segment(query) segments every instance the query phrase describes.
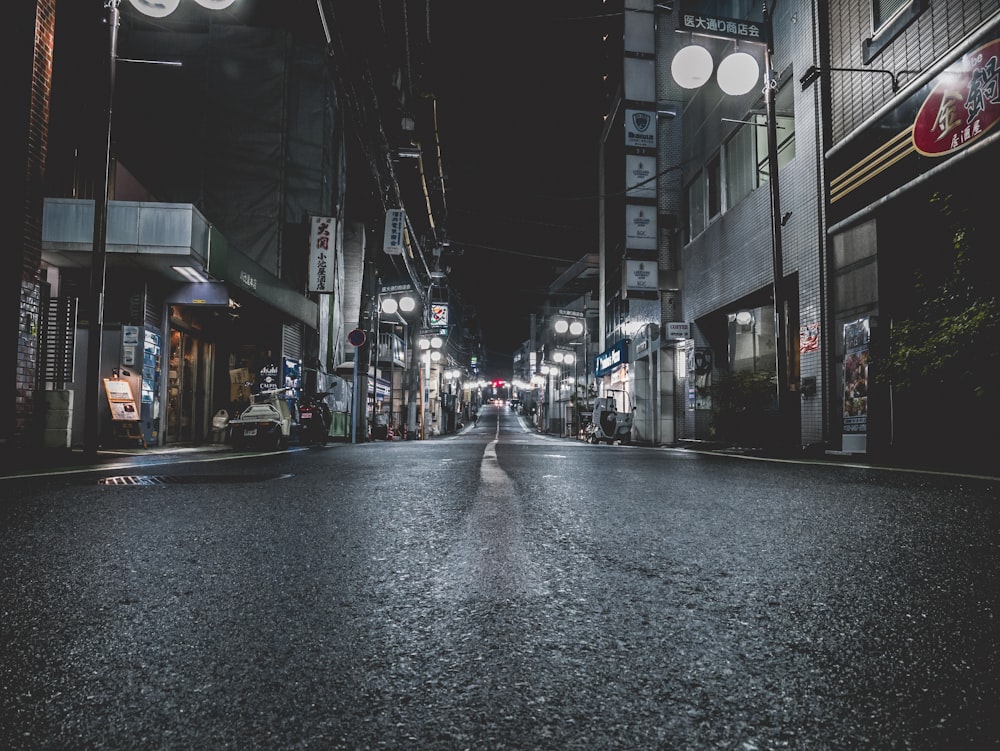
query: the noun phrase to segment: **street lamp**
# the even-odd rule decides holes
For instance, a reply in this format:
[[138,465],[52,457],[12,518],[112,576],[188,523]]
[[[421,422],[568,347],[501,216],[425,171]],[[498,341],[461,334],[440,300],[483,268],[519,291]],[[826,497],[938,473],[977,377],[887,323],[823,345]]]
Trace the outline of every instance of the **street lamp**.
[[[403,368],[409,368],[409,379],[410,385],[408,398],[399,400],[406,405],[406,414],[405,423],[401,411],[400,422],[405,424],[406,437],[416,436],[416,373],[420,365],[414,354],[414,340],[419,330],[415,325],[412,329],[413,337],[410,336],[410,318],[419,307],[419,300],[413,295],[406,292],[399,294],[399,289],[394,293],[384,289],[379,295],[379,318],[383,315],[395,317],[393,328],[397,322],[403,326],[404,335]],[[391,375],[390,402],[390,417],[393,413],[395,375],[393,370]],[[395,353],[393,351],[392,366],[394,367]]]
[[[778,85],[772,61],[774,49],[773,15],[774,1],[768,9],[768,2],[763,1],[763,41],[740,39],[745,43],[764,46],[764,78],[763,93],[765,101],[768,175],[770,193],[772,236],[772,283],[776,358],[776,409],[779,420],[780,439],[785,439],[788,383],[787,329],[782,288],[783,275],[783,258],[781,234],[782,225],[778,171],[777,123],[775,97]],[[726,57],[717,68],[717,81],[724,94],[736,96],[748,93],[758,81],[760,69],[754,57],[744,52],[735,52]],[[706,82],[711,72],[711,54],[708,55],[707,75],[705,63],[705,48],[698,45],[690,45],[678,51],[672,63],[672,72],[677,83],[686,88],[696,88]]]
[[[589,378],[590,374],[589,359],[589,334],[585,316],[568,318],[556,318],[553,324],[554,331],[560,335],[569,334],[573,339],[573,344],[578,344],[577,339],[582,336],[584,369],[584,405],[589,407]],[[574,395],[577,389],[578,371],[574,367]],[[579,407],[579,398],[577,404],[577,422],[579,423],[582,412]]]
[[[96,453],[100,439],[99,410],[101,390],[101,359],[104,313],[107,248],[108,192],[110,187],[112,118],[118,56],[118,36],[121,0],[105,0],[109,33],[108,84],[106,105],[103,173],[100,178],[94,204],[94,223],[90,280],[90,299],[86,377],[85,381],[84,450],[88,455]],[[174,13],[181,0],[130,0],[131,5],[147,16],[161,18]],[[198,4],[209,10],[224,10],[236,0],[195,0]]]
[[420,421],[422,437],[427,437],[429,430],[428,421],[432,421],[430,398],[430,384],[432,365],[436,365],[444,358],[441,349],[444,344],[444,339],[435,333],[431,335],[423,336],[418,340],[418,345],[422,353],[421,358],[424,368],[421,373],[422,380],[421,393],[421,399],[422,417]]
[[[396,325],[402,325],[405,334],[408,324],[402,313],[410,313],[416,309],[416,299],[407,294],[397,297],[385,295],[381,292],[378,297],[378,304],[376,324],[376,334],[374,346],[375,376],[375,392],[377,387],[381,330],[384,316],[395,317],[389,322],[392,327],[389,343],[390,350],[389,357],[390,366],[389,391],[389,417],[390,423],[394,418],[395,370],[396,353]],[[377,399],[377,392],[372,404],[372,418],[374,426],[376,417],[375,410]],[[402,361],[405,368],[406,347],[404,347]]]

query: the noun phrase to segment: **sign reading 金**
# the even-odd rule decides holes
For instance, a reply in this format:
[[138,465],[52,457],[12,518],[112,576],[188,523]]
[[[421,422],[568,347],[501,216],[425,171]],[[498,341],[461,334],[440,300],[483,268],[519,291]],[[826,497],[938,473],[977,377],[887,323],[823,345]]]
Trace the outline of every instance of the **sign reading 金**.
[[921,106],[913,125],[912,136],[914,148],[922,155],[931,157],[946,156],[966,147],[981,137],[1000,121],[1000,38],[968,53],[938,76],[934,87]]

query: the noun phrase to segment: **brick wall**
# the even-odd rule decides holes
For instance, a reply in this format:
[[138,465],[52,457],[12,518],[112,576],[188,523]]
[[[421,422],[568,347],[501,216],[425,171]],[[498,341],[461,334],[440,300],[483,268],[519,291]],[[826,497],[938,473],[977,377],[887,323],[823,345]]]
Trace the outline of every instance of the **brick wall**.
[[41,296],[41,232],[45,166],[47,154],[53,54],[55,39],[55,0],[37,0],[35,10],[35,24],[33,29],[24,28],[24,33],[34,33],[33,55],[30,68],[22,68],[30,78],[24,117],[28,127],[23,132],[28,143],[19,153],[24,155],[23,172],[23,188],[16,193],[22,203],[21,224],[19,242],[20,253],[11,253],[5,272],[15,278],[20,276],[20,299],[17,323],[14,387],[13,420],[0,438],[9,439],[18,444],[30,443],[37,438],[36,413],[41,403],[37,400]]

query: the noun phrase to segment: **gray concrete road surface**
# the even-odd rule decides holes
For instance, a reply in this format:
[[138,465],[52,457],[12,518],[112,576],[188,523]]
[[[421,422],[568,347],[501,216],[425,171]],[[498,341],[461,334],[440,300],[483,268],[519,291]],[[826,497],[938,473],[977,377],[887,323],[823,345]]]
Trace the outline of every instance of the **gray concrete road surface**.
[[217,451],[105,462],[103,467],[0,480],[0,749],[482,749],[903,750],[1000,748],[998,616],[1000,567],[1000,494],[996,480],[829,464],[766,461],[665,449],[585,444],[538,435],[508,410],[493,408],[459,434],[428,441],[331,445],[264,455]]

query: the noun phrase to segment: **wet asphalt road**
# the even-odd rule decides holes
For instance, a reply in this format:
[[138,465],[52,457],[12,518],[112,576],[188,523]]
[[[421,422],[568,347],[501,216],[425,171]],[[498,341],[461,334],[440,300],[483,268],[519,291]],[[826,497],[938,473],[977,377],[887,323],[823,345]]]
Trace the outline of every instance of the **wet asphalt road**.
[[473,429],[434,441],[338,445],[273,455],[215,454],[214,461],[159,464],[0,482],[0,749],[811,749],[1000,749],[1000,655],[997,618],[1000,599],[1000,487],[996,481],[848,467],[761,461],[640,447],[594,446],[532,434],[511,413],[490,409]]

